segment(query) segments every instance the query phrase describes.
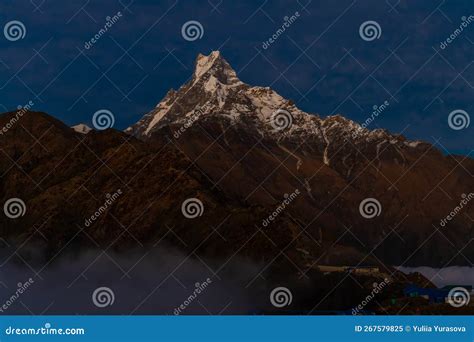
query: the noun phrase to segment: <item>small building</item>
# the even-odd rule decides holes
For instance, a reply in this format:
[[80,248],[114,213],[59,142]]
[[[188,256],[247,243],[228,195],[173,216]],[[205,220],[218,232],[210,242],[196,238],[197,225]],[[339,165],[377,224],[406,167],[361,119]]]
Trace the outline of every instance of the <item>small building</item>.
[[355,266],[357,267],[351,266],[345,267],[345,269],[346,273],[365,274],[375,274],[380,272],[379,268],[374,266]]
[[323,265],[317,265],[318,269],[322,272],[342,272],[358,274],[372,275],[380,273],[379,267],[373,266],[343,266]]
[[472,286],[462,285],[452,285],[446,286],[442,288],[421,288],[414,284],[410,284],[405,287],[404,291],[404,295],[408,297],[421,297],[429,300],[430,303],[444,303],[448,301],[448,297],[449,293],[453,288],[457,287],[461,287],[466,289],[470,294],[472,291]]

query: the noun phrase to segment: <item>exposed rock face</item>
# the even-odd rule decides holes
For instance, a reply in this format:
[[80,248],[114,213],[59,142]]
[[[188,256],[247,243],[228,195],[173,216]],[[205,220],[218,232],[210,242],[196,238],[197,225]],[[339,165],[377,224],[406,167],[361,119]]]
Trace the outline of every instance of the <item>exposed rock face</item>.
[[[114,130],[96,131],[81,125],[70,128],[45,113],[32,112],[0,114],[0,141],[0,203],[2,207],[9,199],[18,198],[25,203],[25,214],[14,219],[0,214],[0,242],[15,252],[7,255],[39,264],[40,271],[71,252],[82,252],[90,249],[113,250],[126,259],[138,254],[139,260],[156,246],[171,246],[185,252],[186,256],[206,261],[206,266],[216,278],[222,276],[247,297],[256,311],[272,313],[276,310],[266,299],[275,286],[289,286],[295,298],[287,313],[317,313],[326,310],[347,310],[358,304],[381,278],[390,277],[392,286],[377,301],[383,303],[382,312],[413,313],[420,303],[399,308],[389,304],[395,293],[403,297],[403,287],[409,283],[431,286],[423,277],[402,275],[385,265],[423,266],[472,265],[474,250],[472,242],[474,223],[473,188],[474,161],[468,157],[444,156],[431,144],[411,141],[383,130],[370,131],[339,115],[324,118],[304,112],[269,88],[253,87],[241,82],[234,71],[217,51],[207,56],[199,55],[192,79],[177,91],[171,90],[156,108],[123,133]],[[317,266],[376,265],[382,271],[377,274],[349,274],[342,272],[320,272]],[[199,199],[191,210],[184,216],[182,207],[190,199]],[[151,291],[145,286],[137,289],[143,299]],[[228,308],[228,313],[248,313],[237,306]],[[243,284],[234,284],[236,269],[244,280]],[[374,204],[361,212],[360,206],[368,199]],[[153,307],[144,313],[167,313]],[[67,296],[84,295],[71,289]],[[243,259],[252,271],[242,269]],[[53,312],[65,313],[57,307]]]
[[[268,207],[278,205],[284,195],[299,189],[302,194],[285,211],[300,228],[298,238],[306,236],[313,245],[323,244],[324,251],[315,258],[321,263],[330,263],[336,254],[340,259],[349,256],[347,262],[354,261],[352,253],[332,253],[328,246],[343,246],[358,251],[358,255],[373,256],[387,263],[442,266],[446,264],[469,264],[474,258],[474,251],[472,247],[474,207],[471,202],[444,228],[439,222],[461,202],[463,194],[473,193],[474,164],[472,159],[455,156],[444,156],[432,144],[416,141],[408,141],[402,136],[379,129],[371,131],[339,115],[324,118],[304,112],[269,88],[249,86],[238,79],[235,72],[217,51],[207,56],[199,55],[192,79],[177,91],[171,90],[155,109],[125,131],[144,141],[160,145],[169,141],[183,152],[217,188],[228,196],[246,204]],[[359,205],[365,198],[376,198],[380,203],[382,212],[371,220],[360,215]]]
[[[458,206],[463,194],[470,194],[473,190],[474,161],[468,158],[442,155],[435,147],[425,143],[410,141],[382,130],[369,131],[340,116],[323,118],[303,112],[269,88],[252,87],[240,81],[230,66],[216,51],[207,56],[198,56],[193,78],[178,91],[170,91],[159,105],[125,133],[110,130],[81,134],[43,113],[28,112],[2,136],[0,163],[2,204],[14,197],[25,200],[28,214],[14,220],[0,214],[0,232],[5,239],[40,241],[53,253],[69,243],[121,247],[152,244],[163,238],[170,243],[192,251],[196,247],[201,255],[224,258],[235,254],[278,267],[284,264],[297,273],[319,264],[352,265],[360,264],[427,265],[441,267],[448,264],[469,265],[474,258],[473,237],[473,204],[469,203],[443,228],[439,222]],[[181,206],[187,198],[199,198],[204,207],[203,215],[191,220],[182,215]],[[365,198],[375,198],[380,204],[380,213],[369,219],[360,214],[359,205]],[[2,127],[15,118],[15,113],[6,113],[0,117]],[[121,194],[108,205],[103,204],[119,190]],[[106,207],[97,218],[91,219],[101,207]],[[275,118],[277,114],[292,123]],[[39,144],[34,137],[41,137]]]

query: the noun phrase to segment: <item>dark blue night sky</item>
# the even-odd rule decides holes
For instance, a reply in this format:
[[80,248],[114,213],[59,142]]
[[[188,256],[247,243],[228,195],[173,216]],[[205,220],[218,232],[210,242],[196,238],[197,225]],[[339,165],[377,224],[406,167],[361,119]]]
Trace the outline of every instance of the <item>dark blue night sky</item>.
[[[418,0],[236,1],[205,0],[201,1],[91,0],[2,0],[0,6],[0,28],[14,20],[22,21],[26,29],[26,37],[17,41],[10,41],[0,34],[0,111],[12,110],[32,100],[35,104],[33,109],[47,112],[71,125],[81,122],[90,123],[93,114],[104,107],[115,114],[115,128],[124,129],[135,122],[158,103],[170,88],[176,89],[190,78],[197,54],[219,49],[244,82],[254,85],[271,86],[283,96],[291,99],[303,110],[324,116],[338,113],[361,123],[372,113],[372,107],[388,101],[389,107],[368,128],[385,128],[395,133],[401,132],[409,138],[436,142],[440,150],[466,154],[471,152],[474,122],[464,129],[454,130],[448,126],[448,114],[454,110],[463,109],[474,119],[474,19],[443,49],[439,46],[474,14],[473,0],[431,1]],[[205,30],[202,39],[187,41],[181,35],[181,25],[190,20],[197,20]],[[370,19],[381,26],[380,39],[364,41],[359,34],[359,26]],[[88,50],[83,46],[106,24],[106,18],[120,11],[123,16]],[[300,16],[266,50],[261,46],[283,25],[285,16],[291,17],[297,11]]]

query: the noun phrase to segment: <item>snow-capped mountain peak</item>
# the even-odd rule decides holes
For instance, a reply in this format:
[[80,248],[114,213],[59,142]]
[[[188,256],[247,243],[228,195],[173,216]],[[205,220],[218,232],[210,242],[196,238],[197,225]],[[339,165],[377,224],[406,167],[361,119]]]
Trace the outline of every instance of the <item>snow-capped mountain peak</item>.
[[201,78],[206,78],[212,82],[218,82],[225,85],[238,85],[242,83],[238,78],[236,73],[226,60],[222,57],[219,51],[213,51],[207,56],[200,54],[198,56],[195,63],[195,69],[193,75],[193,84],[197,83]]
[[[197,112],[200,116],[217,115],[235,120],[239,120],[245,117],[254,120],[257,126],[268,126],[269,131],[275,129],[269,124],[275,112],[279,110],[289,111],[296,116],[303,113],[294,106],[291,101],[287,100],[268,87],[252,87],[239,80],[235,71],[223,57],[219,51],[213,51],[207,56],[199,54],[196,60],[192,79],[177,91],[170,91],[154,109],[134,125],[128,128],[126,132],[139,136],[148,136],[161,127],[174,123],[185,122],[189,116],[194,116]],[[309,121],[313,120],[308,116]]]
[[72,129],[78,133],[85,134],[89,133],[93,129],[88,126],[89,125],[83,124],[82,123],[71,127]]
[[251,86],[240,81],[235,71],[223,57],[219,51],[213,51],[207,56],[199,54],[196,60],[192,79],[177,90],[170,90],[159,104],[134,125],[128,128],[126,132],[145,139],[164,126],[175,125],[181,127],[190,121],[194,122],[211,116],[221,120],[229,120],[240,123],[249,128],[254,129],[262,136],[273,136],[278,140],[285,138],[297,139],[311,136],[324,144],[329,144],[332,137],[337,136],[355,142],[387,141],[392,144],[397,143],[406,144],[404,139],[382,130],[371,131],[354,122],[339,115],[330,116],[326,118],[304,112],[297,108],[292,101],[284,98],[275,91],[268,87]]

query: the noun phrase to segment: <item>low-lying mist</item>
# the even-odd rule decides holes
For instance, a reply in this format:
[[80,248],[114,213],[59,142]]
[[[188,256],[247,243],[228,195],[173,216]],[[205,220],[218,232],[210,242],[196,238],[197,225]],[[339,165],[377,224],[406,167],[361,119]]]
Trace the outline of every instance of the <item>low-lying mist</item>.
[[[171,314],[252,314],[262,304],[255,294],[259,285],[247,286],[250,280],[256,278],[260,268],[250,262],[233,258],[229,261],[223,260],[205,260],[194,255],[188,256],[174,249],[159,247],[153,249],[119,252],[95,250],[91,249],[74,254],[65,254],[50,263],[36,261],[40,258],[27,259],[7,250],[1,250],[0,276],[0,314]],[[94,291],[99,288],[107,288],[111,290],[98,290],[96,300],[102,308],[95,305],[93,298]]]

